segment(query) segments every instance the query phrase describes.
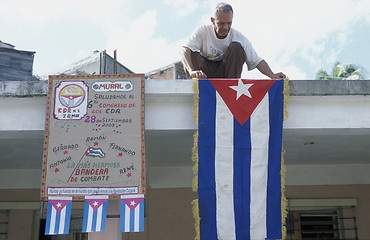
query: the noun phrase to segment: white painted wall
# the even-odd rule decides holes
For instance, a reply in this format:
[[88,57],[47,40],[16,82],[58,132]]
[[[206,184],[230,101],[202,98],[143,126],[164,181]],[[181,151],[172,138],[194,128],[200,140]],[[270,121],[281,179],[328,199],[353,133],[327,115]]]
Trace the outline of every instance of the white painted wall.
[[[357,132],[362,129],[370,129],[370,95],[364,96],[345,95],[341,96],[290,96],[288,105],[289,117],[284,123],[284,128],[294,131],[304,131],[312,129],[344,129]],[[170,130],[195,129],[192,116],[193,108],[193,95],[192,84],[190,80],[164,80],[160,81],[148,80],[146,84],[146,130]],[[350,164],[352,159],[348,159],[348,164],[334,165],[287,165],[287,185],[321,185],[344,184],[370,184],[370,158],[368,164]],[[5,131],[23,131],[44,130],[46,96],[38,96],[34,97],[0,97],[0,139]],[[149,185],[154,188],[190,187],[193,174],[190,166],[178,167],[154,167],[148,169]],[[0,169],[0,189],[40,188],[40,170],[36,169],[31,170],[25,169]],[[16,181],[9,181],[9,179],[19,179]]]
[[320,129],[333,128],[370,128],[370,95],[364,96],[344,95],[346,96],[295,96],[289,97],[287,109],[289,114],[288,119],[284,123],[284,129],[305,129],[316,128]]

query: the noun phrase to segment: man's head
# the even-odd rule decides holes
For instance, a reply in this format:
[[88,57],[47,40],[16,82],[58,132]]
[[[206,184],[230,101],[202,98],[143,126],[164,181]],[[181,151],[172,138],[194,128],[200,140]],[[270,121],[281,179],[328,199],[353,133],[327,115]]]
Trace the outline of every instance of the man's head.
[[213,17],[211,17],[211,21],[214,27],[217,37],[221,39],[226,38],[231,28],[233,16],[233,10],[231,6],[231,5],[224,3],[218,3],[216,7],[215,12]]

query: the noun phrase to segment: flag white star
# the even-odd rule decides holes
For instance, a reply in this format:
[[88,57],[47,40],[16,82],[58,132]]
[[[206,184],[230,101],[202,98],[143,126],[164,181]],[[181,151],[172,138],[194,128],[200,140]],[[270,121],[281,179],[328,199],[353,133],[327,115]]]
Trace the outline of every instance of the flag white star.
[[62,203],[58,202],[56,205],[57,209],[58,208],[62,207]]
[[136,202],[135,201],[131,201],[130,204],[131,206],[135,206],[136,204]]
[[97,206],[98,204],[98,202],[96,201],[94,201],[93,206]]
[[236,86],[230,86],[230,88],[231,88],[237,92],[237,95],[236,100],[238,100],[242,95],[246,95],[247,97],[252,98],[250,91],[249,93],[249,89],[253,84],[254,83],[250,84],[244,84],[240,78],[238,81],[238,85]]

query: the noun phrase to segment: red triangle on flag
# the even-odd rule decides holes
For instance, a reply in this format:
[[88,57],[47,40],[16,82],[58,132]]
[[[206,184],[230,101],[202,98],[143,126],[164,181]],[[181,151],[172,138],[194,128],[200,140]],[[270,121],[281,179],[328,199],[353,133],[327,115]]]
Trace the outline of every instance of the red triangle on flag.
[[144,198],[127,198],[125,199],[120,199],[132,210],[134,210],[137,206],[143,199]]
[[58,212],[62,211],[65,206],[71,201],[69,200],[49,200],[50,204],[54,207],[57,212]]
[[85,199],[88,203],[93,209],[95,211],[103,204],[108,200],[106,199]]
[[235,118],[241,126],[244,125],[269,90],[276,80],[256,80],[234,79],[208,79],[212,84],[223,100]]

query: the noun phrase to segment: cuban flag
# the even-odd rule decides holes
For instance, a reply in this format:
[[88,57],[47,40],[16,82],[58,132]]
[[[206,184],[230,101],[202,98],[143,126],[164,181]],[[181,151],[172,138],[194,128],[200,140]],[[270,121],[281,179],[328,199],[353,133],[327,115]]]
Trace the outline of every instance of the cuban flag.
[[144,198],[144,194],[137,194],[133,195],[122,195],[121,197],[120,212],[120,228],[121,232],[143,232],[144,230],[144,206],[145,202]]
[[105,156],[105,154],[101,148],[99,148],[89,147],[85,153],[86,156],[95,157],[104,158]]
[[82,232],[96,232],[105,231],[106,227],[106,220],[108,204],[108,196],[106,195],[102,196],[98,195],[99,196],[85,196],[84,209],[83,221]]
[[207,79],[199,80],[198,151],[198,185],[200,228],[200,240],[219,239],[236,240],[259,239],[282,239],[281,178],[280,172],[281,166],[283,108],[283,80],[253,80],[231,79]]
[[72,202],[72,197],[60,197],[55,196],[55,197],[48,197],[48,203],[46,219],[45,235],[69,234],[70,221]]

